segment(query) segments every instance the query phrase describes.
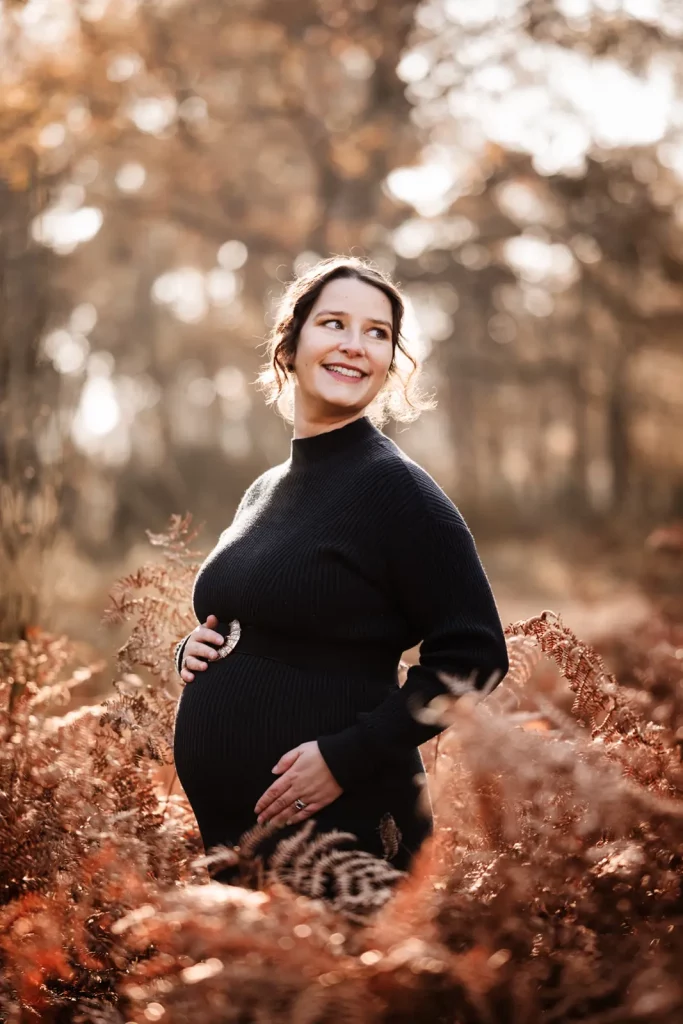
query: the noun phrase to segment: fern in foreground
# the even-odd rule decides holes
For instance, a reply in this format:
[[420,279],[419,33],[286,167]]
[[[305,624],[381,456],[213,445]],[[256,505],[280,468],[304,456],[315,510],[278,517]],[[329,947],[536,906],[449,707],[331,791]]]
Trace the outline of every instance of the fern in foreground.
[[[193,816],[174,776],[171,752],[173,714],[180,687],[170,662],[174,641],[193,626],[187,596],[198,562],[188,517],[173,519],[167,534],[149,538],[164,558],[117,582],[105,619],[132,623],[112,679],[112,695],[98,704],[77,706],[78,688],[103,667],[95,655],[84,665],[75,644],[35,628],[18,644],[0,646],[0,1019],[15,1024],[29,1020],[109,1024],[156,1021],[382,1022],[461,1021],[465,1024],[505,1024],[509,1021],[679,1024],[683,1010],[680,978],[683,834],[680,694],[683,690],[679,624],[654,613],[650,622],[626,638],[616,629],[600,643],[610,667],[550,611],[507,627],[511,669],[505,683],[483,701],[460,680],[445,679],[453,695],[415,713],[443,720],[449,727],[425,749],[436,827],[409,874],[396,873],[387,861],[360,854],[342,832],[311,836],[309,824],[281,841],[265,827],[244,834],[237,849],[203,852]],[[379,822],[388,859],[398,839],[393,820]],[[210,880],[225,866],[237,870],[239,886]]]

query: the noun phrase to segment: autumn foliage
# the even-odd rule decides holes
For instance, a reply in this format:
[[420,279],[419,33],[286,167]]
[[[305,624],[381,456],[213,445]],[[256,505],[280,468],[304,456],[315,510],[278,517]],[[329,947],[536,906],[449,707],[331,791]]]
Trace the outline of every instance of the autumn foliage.
[[[173,642],[192,620],[181,598],[197,565],[189,519],[175,518],[166,534],[149,538],[164,556],[115,585],[105,619],[131,621],[130,637],[119,653],[112,696],[98,704],[77,706],[78,688],[103,667],[67,639],[35,629],[22,641],[1,647],[2,743],[0,758],[0,1015],[9,1024],[31,1020],[109,1024],[131,1021],[454,1021],[481,1024],[506,1021],[679,1022],[683,1008],[680,980],[683,828],[680,695],[683,678],[683,625],[656,608],[640,633],[605,638],[604,648],[619,669],[615,678],[596,650],[581,642],[552,611],[507,627],[512,670],[502,687],[482,701],[468,693],[426,711],[444,716],[449,728],[424,748],[437,829],[408,876],[376,860],[371,885],[327,901],[316,897],[311,878],[343,843],[335,833],[282,848],[269,869],[254,855],[254,842],[205,858],[192,814],[173,774],[171,743],[177,684],[169,667]],[[220,857],[240,860],[242,886],[221,885],[211,874]]]

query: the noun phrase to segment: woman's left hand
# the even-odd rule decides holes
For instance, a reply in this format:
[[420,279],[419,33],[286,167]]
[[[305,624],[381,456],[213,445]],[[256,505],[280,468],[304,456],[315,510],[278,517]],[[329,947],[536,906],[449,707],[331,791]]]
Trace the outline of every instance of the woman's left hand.
[[[260,797],[254,809],[260,824],[291,824],[304,820],[337,798],[343,791],[330,771],[320,752],[317,741],[307,741],[284,753],[272,770],[281,775]],[[293,802],[299,798],[307,804],[304,810],[296,810]]]

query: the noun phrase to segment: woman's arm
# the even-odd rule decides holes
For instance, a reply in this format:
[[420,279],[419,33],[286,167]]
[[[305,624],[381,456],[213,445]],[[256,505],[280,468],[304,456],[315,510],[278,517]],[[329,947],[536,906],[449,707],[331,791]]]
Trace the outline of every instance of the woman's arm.
[[340,732],[316,738],[320,752],[339,784],[345,789],[364,781],[405,753],[441,732],[444,725],[420,723],[412,714],[437,696],[451,692],[438,678],[438,672],[472,679],[477,690],[498,685],[509,669],[504,633],[494,598],[471,533],[457,508],[427,473],[415,464],[407,473],[406,487],[389,527],[389,581],[409,624],[422,639],[419,664],[409,668],[404,686],[392,692],[376,709],[358,714],[357,723]]
[[174,653],[174,658],[176,670],[180,675],[186,645],[192,633],[188,633],[185,637],[180,640],[175,646]]

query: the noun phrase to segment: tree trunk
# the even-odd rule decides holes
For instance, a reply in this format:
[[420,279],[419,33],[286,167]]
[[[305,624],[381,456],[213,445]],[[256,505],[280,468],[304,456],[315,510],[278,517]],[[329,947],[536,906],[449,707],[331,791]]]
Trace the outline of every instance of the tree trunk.
[[39,455],[40,438],[57,408],[58,378],[51,365],[39,363],[39,349],[47,318],[47,278],[50,254],[31,239],[31,223],[44,205],[44,190],[37,177],[35,166],[28,168],[26,188],[14,191],[0,181],[0,519],[2,525],[0,535],[0,641],[8,642],[25,637],[27,628],[38,621],[42,553],[50,542],[56,526],[58,514],[57,484],[59,461],[44,466]]

